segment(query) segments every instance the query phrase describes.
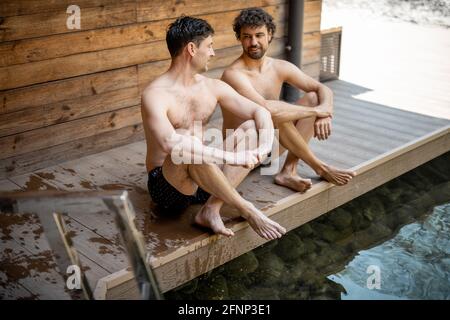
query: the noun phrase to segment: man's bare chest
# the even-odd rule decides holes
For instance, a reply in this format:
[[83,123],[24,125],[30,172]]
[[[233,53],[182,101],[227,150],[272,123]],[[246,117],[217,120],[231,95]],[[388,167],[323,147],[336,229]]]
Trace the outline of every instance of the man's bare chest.
[[203,92],[200,94],[189,96],[175,96],[169,109],[168,116],[170,121],[175,129],[191,129],[195,122],[201,122],[204,126],[208,122],[216,107],[217,101],[213,96]]
[[282,85],[282,81],[278,78],[274,72],[265,72],[267,73],[249,74],[247,75],[250,82],[255,90],[262,96],[266,99],[274,100],[279,98],[280,93]]

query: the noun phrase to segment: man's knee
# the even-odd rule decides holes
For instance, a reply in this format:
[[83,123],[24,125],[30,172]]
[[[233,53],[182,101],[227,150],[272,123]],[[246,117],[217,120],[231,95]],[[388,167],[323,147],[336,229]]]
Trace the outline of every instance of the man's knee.
[[216,164],[208,163],[204,163],[200,164],[192,164],[187,166],[187,173],[193,184],[197,185],[202,182],[206,178],[204,177],[209,177],[213,176],[216,171],[221,171],[221,170]]
[[308,92],[299,100],[299,104],[308,106],[313,107],[319,105],[319,100],[318,96],[316,92]]
[[253,130],[256,131],[256,124],[254,120],[248,120],[244,122],[238,127],[240,128],[245,132],[249,130]]
[[162,169],[163,175],[168,182],[180,192],[186,195],[190,195],[194,193],[197,189],[197,184],[193,181],[188,172],[189,165],[185,164],[175,164],[172,160],[170,155],[168,155],[165,160],[163,164]]

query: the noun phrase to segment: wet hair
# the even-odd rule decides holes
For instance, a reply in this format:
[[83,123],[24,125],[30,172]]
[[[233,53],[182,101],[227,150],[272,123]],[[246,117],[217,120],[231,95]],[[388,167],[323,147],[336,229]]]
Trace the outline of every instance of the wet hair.
[[209,36],[214,34],[214,30],[209,23],[202,19],[185,16],[181,16],[168,26],[166,36],[166,40],[167,46],[172,58],[173,58],[179,55],[184,47],[190,42],[194,42],[198,47],[201,42]]
[[233,25],[233,29],[235,33],[237,39],[240,39],[240,33],[242,28],[247,26],[254,27],[261,27],[265,25],[269,33],[273,36],[276,30],[276,26],[273,20],[274,20],[272,16],[262,9],[260,8],[249,8],[241,11],[239,15],[235,19]]

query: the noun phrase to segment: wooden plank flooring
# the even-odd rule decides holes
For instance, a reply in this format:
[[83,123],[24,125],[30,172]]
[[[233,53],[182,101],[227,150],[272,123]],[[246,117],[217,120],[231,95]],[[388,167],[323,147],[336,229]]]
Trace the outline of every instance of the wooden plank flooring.
[[[184,215],[174,218],[155,218],[152,212],[146,184],[147,176],[144,165],[146,149],[144,140],[135,143],[0,181],[0,191],[57,189],[70,191],[127,189],[136,211],[138,228],[143,232],[148,249],[152,251],[155,258],[152,263],[162,290],[167,291],[233,258],[240,253],[250,250],[264,242],[240,219],[227,223],[239,234],[231,240],[211,235],[191,224],[192,218],[199,206],[191,206]],[[450,121],[386,107],[382,105],[352,98],[368,89],[343,81],[337,80],[326,83],[335,92],[335,114],[333,133],[326,142],[311,141],[312,150],[323,160],[332,165],[348,168],[355,168],[367,162],[406,145],[419,138],[448,125]],[[302,176],[312,178],[315,185],[310,191],[300,197],[290,190],[272,183],[273,176],[261,176],[258,169],[253,171],[238,188],[239,192],[258,207],[267,211],[275,219],[291,229],[315,217],[313,213],[324,213],[341,203],[343,199],[350,200],[365,181],[360,177],[347,187],[332,187],[327,183],[321,182],[311,169],[300,162],[298,168]],[[80,252],[83,263],[88,268],[87,275],[94,285],[100,279],[124,269],[129,265],[111,216],[105,213],[97,216],[69,216],[67,222],[74,235],[74,242]],[[60,295],[67,298],[67,293],[44,278],[26,277],[20,281],[12,283],[7,290],[0,286],[3,298],[18,296],[46,299]],[[2,240],[2,252],[11,252],[18,256],[21,251],[35,256],[47,247],[37,240],[24,241],[19,231],[8,240]],[[126,272],[120,271],[129,279],[113,293],[107,293],[107,297],[137,297],[136,287]],[[432,145],[442,153],[450,149],[448,129],[440,136],[440,144]],[[222,211],[229,216],[237,213],[234,209],[225,206]],[[213,116],[212,126],[220,126],[220,114]],[[0,283],[6,281],[6,273],[0,273]],[[416,165],[413,159],[408,162],[411,169]],[[39,285],[40,281],[46,282],[49,288]],[[33,242],[41,251],[34,249]],[[53,277],[58,276],[52,268]]]

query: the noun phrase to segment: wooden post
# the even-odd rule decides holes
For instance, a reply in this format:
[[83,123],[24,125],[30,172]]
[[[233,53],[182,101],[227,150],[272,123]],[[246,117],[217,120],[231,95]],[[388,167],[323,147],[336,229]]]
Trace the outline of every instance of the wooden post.
[[[288,36],[288,42],[286,48],[288,60],[289,61],[294,64],[301,69],[302,48],[303,44],[303,32],[304,10],[304,0],[290,0],[289,3]],[[283,90],[283,97],[286,101],[291,102],[297,101],[299,98],[299,90],[287,84],[285,84]]]

